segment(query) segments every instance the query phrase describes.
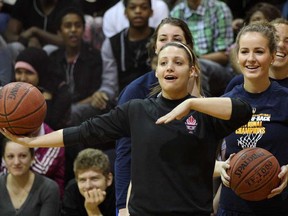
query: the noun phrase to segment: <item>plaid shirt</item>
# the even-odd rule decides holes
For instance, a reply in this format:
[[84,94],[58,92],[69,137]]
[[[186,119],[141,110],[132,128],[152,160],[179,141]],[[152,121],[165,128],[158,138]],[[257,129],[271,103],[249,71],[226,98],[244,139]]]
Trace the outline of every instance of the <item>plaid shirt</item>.
[[176,5],[170,13],[171,17],[179,18],[183,20],[187,23],[192,34],[194,39],[195,44],[194,48],[196,52],[199,56],[211,53],[221,51],[225,51],[232,44],[233,40],[232,18],[232,14],[230,9],[224,2],[216,0],[202,0],[196,11],[189,8],[186,0],[182,0],[178,5]]

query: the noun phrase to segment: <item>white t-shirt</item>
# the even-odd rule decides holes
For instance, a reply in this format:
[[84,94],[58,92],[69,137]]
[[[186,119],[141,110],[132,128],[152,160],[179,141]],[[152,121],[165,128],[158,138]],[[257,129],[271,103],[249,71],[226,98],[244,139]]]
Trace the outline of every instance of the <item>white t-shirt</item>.
[[[118,3],[113,6],[104,13],[103,20],[103,30],[105,37],[110,37],[118,33],[125,28],[129,27],[129,22],[127,18],[124,13],[124,9],[125,9],[122,1],[119,1]],[[153,14],[151,18],[149,20],[149,26],[156,28],[162,19],[168,17],[169,15],[169,9],[167,3],[162,0],[152,0],[152,4]]]

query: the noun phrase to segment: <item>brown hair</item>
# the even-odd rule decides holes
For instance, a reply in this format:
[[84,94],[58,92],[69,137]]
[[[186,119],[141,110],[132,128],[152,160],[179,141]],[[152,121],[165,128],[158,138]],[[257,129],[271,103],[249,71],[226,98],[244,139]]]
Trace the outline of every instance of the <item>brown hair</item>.
[[162,19],[162,20],[155,30],[152,36],[151,37],[149,42],[147,46],[149,55],[151,59],[152,61],[152,59],[155,55],[156,44],[159,30],[163,25],[168,24],[175,26],[178,26],[183,31],[186,42],[188,46],[192,49],[194,49],[194,40],[190,30],[186,22],[181,19],[170,17],[169,17]]
[[263,2],[260,2],[256,4],[247,11],[244,21],[245,24],[249,24],[251,18],[254,13],[259,11],[259,12],[263,13],[264,16],[267,20],[269,22],[277,18],[280,18],[281,16],[281,11],[275,6],[271,4]]
[[110,172],[110,164],[108,156],[100,150],[96,149],[88,148],[79,152],[75,160],[74,159],[74,164],[73,168],[76,179],[77,177],[77,172],[80,170],[85,170],[90,169],[92,168],[102,172],[104,174],[103,175],[107,176]]
[[268,44],[270,52],[270,53],[274,53],[276,50],[277,45],[276,43],[277,41],[276,30],[274,26],[268,22],[256,22],[251,24],[250,24],[243,27],[239,32],[236,39],[236,51],[238,54],[239,50],[239,43],[241,36],[249,32],[257,32],[263,35],[268,40]]
[[287,20],[283,18],[277,18],[273,20],[270,22],[273,26],[274,25],[281,24],[288,25],[288,20]]
[[[194,47],[194,40],[190,30],[186,22],[181,19],[170,17],[169,17],[162,19],[162,20],[155,30],[149,41],[148,46],[147,44],[148,52],[151,60],[152,62],[153,58],[157,58],[156,54],[155,53],[157,39],[159,30],[163,25],[168,24],[175,26],[178,26],[183,31],[186,42],[186,44],[195,56],[193,60],[194,65],[196,72],[198,75],[197,85],[200,90],[201,94],[202,92],[201,88],[200,75],[200,68],[199,63],[195,54],[193,51]],[[156,95],[161,92],[161,88],[159,84],[151,89],[149,96],[153,96]]]
[[189,67],[191,67],[195,65],[195,64],[199,64],[198,61],[198,60],[194,51],[187,45],[183,43],[174,41],[175,42],[169,42],[162,46],[159,52],[160,52],[166,48],[166,47],[173,46],[180,48],[184,50],[185,50],[186,53],[189,58]]
[[[8,142],[14,142],[10,140],[5,137],[3,137],[1,143],[2,144],[1,147],[1,155],[4,159],[6,147]],[[34,148],[29,148],[29,151],[31,155],[31,158],[33,158],[35,154],[35,152]]]

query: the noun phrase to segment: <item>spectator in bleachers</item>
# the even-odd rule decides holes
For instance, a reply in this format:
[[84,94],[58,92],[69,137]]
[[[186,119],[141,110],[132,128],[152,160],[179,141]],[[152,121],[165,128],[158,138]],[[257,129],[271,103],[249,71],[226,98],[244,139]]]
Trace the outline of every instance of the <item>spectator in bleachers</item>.
[[[107,37],[111,37],[125,28],[129,27],[129,23],[128,19],[125,15],[125,11],[124,0],[120,0],[120,1],[105,12],[103,18],[103,31],[105,36]],[[168,17],[169,15],[169,9],[167,4],[162,0],[151,0],[153,13],[149,20],[149,26],[153,27],[154,28],[158,26],[162,19]]]
[[118,80],[119,92],[128,84],[133,80],[151,70],[147,48],[146,47],[155,29],[149,26],[149,19],[153,13],[151,6],[151,0],[124,0],[125,14],[129,21],[129,27],[116,34],[110,38],[106,38],[103,44],[102,49],[103,69],[104,73],[114,74],[115,79]]
[[3,149],[1,156],[7,165],[8,173],[0,176],[0,189],[1,193],[0,206],[0,215],[3,216],[17,215],[34,216],[56,216],[59,214],[60,204],[60,198],[59,189],[54,181],[44,176],[37,174],[29,169],[33,163],[34,157],[34,149],[23,146],[8,140],[4,138],[1,146]]
[[[51,53],[50,57],[55,66],[54,68],[57,72],[66,82],[69,86],[69,90],[72,95],[72,104],[69,125],[77,125],[86,120],[96,115],[105,113],[114,106],[114,99],[116,96],[116,92],[115,87],[117,83],[114,78],[111,82],[111,76],[108,72],[102,73],[102,60],[100,52],[82,41],[85,23],[83,12],[77,8],[73,7],[68,7],[61,12],[58,23],[58,32],[62,37],[65,45],[52,53]],[[65,151],[66,166],[65,171],[65,182],[74,177],[72,164],[78,153],[82,148],[78,146],[74,146]]]
[[13,59],[14,61],[19,52],[30,46],[41,48],[43,47],[48,53],[55,49],[63,43],[62,38],[57,34],[56,21],[59,11],[68,6],[69,5],[74,4],[72,0],[17,0],[12,9],[11,16],[9,20],[7,28],[5,32],[5,39],[11,50]]
[[[34,157],[33,162],[31,165],[31,170],[36,173],[45,176],[54,181],[58,184],[58,188],[60,192],[60,197],[62,197],[64,193],[65,183],[65,149],[62,147],[57,147],[53,148],[34,148]],[[43,123],[37,131],[29,136],[37,136],[47,134],[53,131],[47,124]],[[6,162],[3,157],[1,164],[0,172],[5,174],[9,172],[9,168]]]
[[64,197],[62,206],[61,215],[64,216],[88,216],[96,215],[111,216],[115,216],[115,198],[113,180],[113,176],[110,170],[111,169],[109,159],[107,155],[100,150],[96,149],[88,148],[81,151],[77,156],[74,162],[74,168],[75,178],[70,181],[65,189]]
[[186,0],[178,2],[171,11],[170,16],[183,19],[188,25],[195,41],[195,46],[194,48],[197,54],[200,58],[200,65],[202,77],[202,85],[205,96],[220,96],[224,91],[227,84],[233,76],[233,74],[230,70],[226,68],[229,59],[226,53],[227,48],[233,43],[232,14],[230,9],[223,1],[215,0]]
[[26,82],[31,84],[37,87],[41,91],[45,98],[47,106],[47,113],[45,118],[45,122],[54,130],[68,126],[67,125],[70,117],[71,103],[71,95],[68,89],[68,86],[62,78],[56,74],[55,69],[53,63],[45,51],[39,48],[29,47],[24,50],[17,56],[14,68],[15,81]]
[[[46,134],[51,132],[55,129],[65,126],[65,115],[69,114],[70,106],[71,104],[69,99],[70,95],[67,87],[63,81],[56,79],[56,77],[52,70],[49,70],[51,65],[49,58],[45,51],[38,48],[28,47],[17,56],[15,67],[15,81],[27,82],[37,87],[42,92],[47,104],[47,114],[44,122],[37,131],[33,132],[30,136],[36,136]],[[35,151],[35,159],[31,169],[39,174],[41,174],[54,180],[58,183],[60,190],[62,196],[64,191],[65,171],[65,155],[64,148],[37,148]],[[7,170],[4,162],[2,164],[1,171],[6,172]],[[53,125],[53,129],[49,127]]]
[[[250,24],[254,22],[261,21],[267,21],[269,22],[277,18],[281,18],[281,11],[275,6],[271,4],[263,2],[261,2],[256,4],[246,12],[246,15],[243,20],[240,19],[238,24],[241,26]],[[230,64],[234,71],[234,72],[238,74],[241,73],[238,62],[237,61],[237,55],[235,52],[235,43],[229,48],[229,52]]]
[[[76,125],[93,116],[104,112],[110,108],[111,102],[115,96],[114,83],[110,83],[110,76],[107,72],[102,74],[102,59],[99,51],[84,43],[82,39],[85,23],[83,12],[75,7],[70,7],[63,10],[59,18],[58,33],[63,38],[64,46],[50,54],[50,58],[55,64],[55,69],[59,75],[64,79],[69,86],[70,93],[72,94],[72,108],[70,125]],[[99,103],[94,102],[98,96],[101,102]]]

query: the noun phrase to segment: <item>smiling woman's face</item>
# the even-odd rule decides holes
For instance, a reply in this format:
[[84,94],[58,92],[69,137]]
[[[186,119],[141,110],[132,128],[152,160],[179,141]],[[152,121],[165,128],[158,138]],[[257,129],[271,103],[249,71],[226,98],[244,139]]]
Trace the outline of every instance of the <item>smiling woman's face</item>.
[[288,74],[288,25],[284,24],[275,24],[276,32],[277,36],[278,34],[277,50],[275,60],[272,66],[276,72],[280,69],[287,71]]
[[14,176],[22,176],[28,173],[31,165],[33,161],[33,157],[30,152],[28,148],[19,144],[15,143],[11,141],[9,141],[6,143],[4,155],[3,157],[7,167],[9,173]]
[[247,32],[241,36],[239,42],[239,46],[238,59],[241,70],[244,76],[249,79],[258,79],[261,77],[268,77],[269,68],[273,60],[273,58],[269,48],[269,43],[268,39],[258,32]]

